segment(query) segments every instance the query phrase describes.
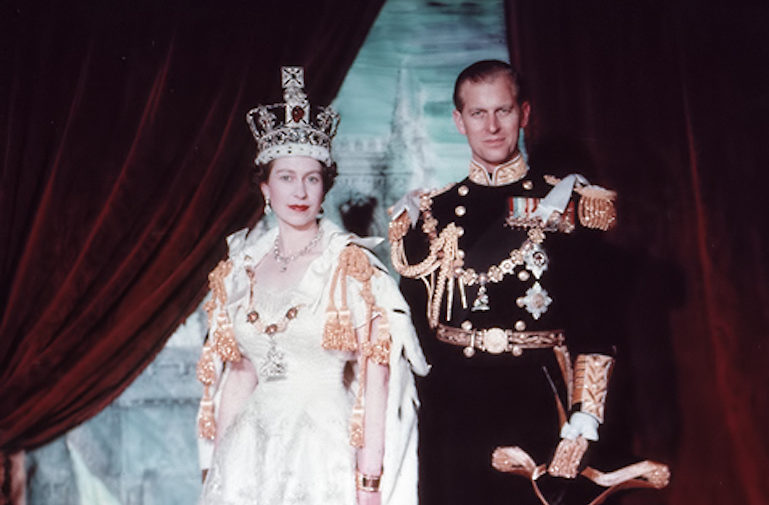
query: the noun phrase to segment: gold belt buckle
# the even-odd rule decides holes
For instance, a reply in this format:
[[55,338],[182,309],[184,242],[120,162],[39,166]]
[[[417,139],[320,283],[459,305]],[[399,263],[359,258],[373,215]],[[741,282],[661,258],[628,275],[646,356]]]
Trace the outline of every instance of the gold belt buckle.
[[484,350],[492,354],[500,354],[505,351],[506,351],[508,343],[508,337],[504,329],[495,327],[484,330],[483,335],[483,340]]

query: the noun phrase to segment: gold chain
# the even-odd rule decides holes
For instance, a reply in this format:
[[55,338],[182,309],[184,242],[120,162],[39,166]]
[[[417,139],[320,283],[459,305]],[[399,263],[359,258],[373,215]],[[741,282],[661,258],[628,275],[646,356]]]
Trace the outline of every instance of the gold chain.
[[465,269],[460,266],[456,267],[454,271],[455,277],[461,280],[464,285],[471,286],[477,283],[484,284],[488,281],[496,283],[501,282],[505,275],[512,274],[516,266],[523,265],[526,254],[534,249],[534,244],[541,244],[544,240],[545,236],[540,227],[535,227],[528,230],[528,239],[524,241],[523,245],[519,248],[511,250],[508,256],[497,264],[492,266],[484,273],[478,273],[472,268]]

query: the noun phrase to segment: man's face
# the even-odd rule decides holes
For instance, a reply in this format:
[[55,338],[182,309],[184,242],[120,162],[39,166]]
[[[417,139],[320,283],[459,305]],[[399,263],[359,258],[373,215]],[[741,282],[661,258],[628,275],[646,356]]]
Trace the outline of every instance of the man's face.
[[461,111],[453,110],[453,117],[459,132],[466,136],[474,159],[490,171],[498,165],[506,162],[516,156],[519,128],[527,126],[530,109],[529,103],[518,104],[514,84],[508,76],[503,75],[479,82],[466,81],[461,85],[459,93],[463,106]]

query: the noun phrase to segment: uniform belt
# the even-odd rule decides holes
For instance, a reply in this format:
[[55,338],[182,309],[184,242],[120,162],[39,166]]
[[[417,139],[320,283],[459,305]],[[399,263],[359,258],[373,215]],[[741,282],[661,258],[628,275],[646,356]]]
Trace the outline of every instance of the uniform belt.
[[470,357],[474,354],[476,349],[493,354],[499,354],[509,352],[516,356],[520,356],[524,349],[533,349],[550,348],[565,344],[565,334],[563,330],[525,331],[518,331],[496,327],[485,329],[473,329],[469,330],[438,324],[436,335],[439,341],[463,347],[465,356]]

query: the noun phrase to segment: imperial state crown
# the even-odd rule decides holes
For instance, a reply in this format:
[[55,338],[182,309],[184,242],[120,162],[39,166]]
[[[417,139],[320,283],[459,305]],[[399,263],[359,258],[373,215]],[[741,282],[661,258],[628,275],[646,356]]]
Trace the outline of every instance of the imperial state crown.
[[258,153],[254,163],[260,166],[282,156],[298,155],[309,156],[328,166],[333,163],[331,152],[331,142],[337,131],[340,115],[332,108],[319,106],[311,107],[304,89],[304,68],[299,66],[285,66],[280,68],[284,102],[270,105],[260,105],[246,112],[246,120],[257,143]]

